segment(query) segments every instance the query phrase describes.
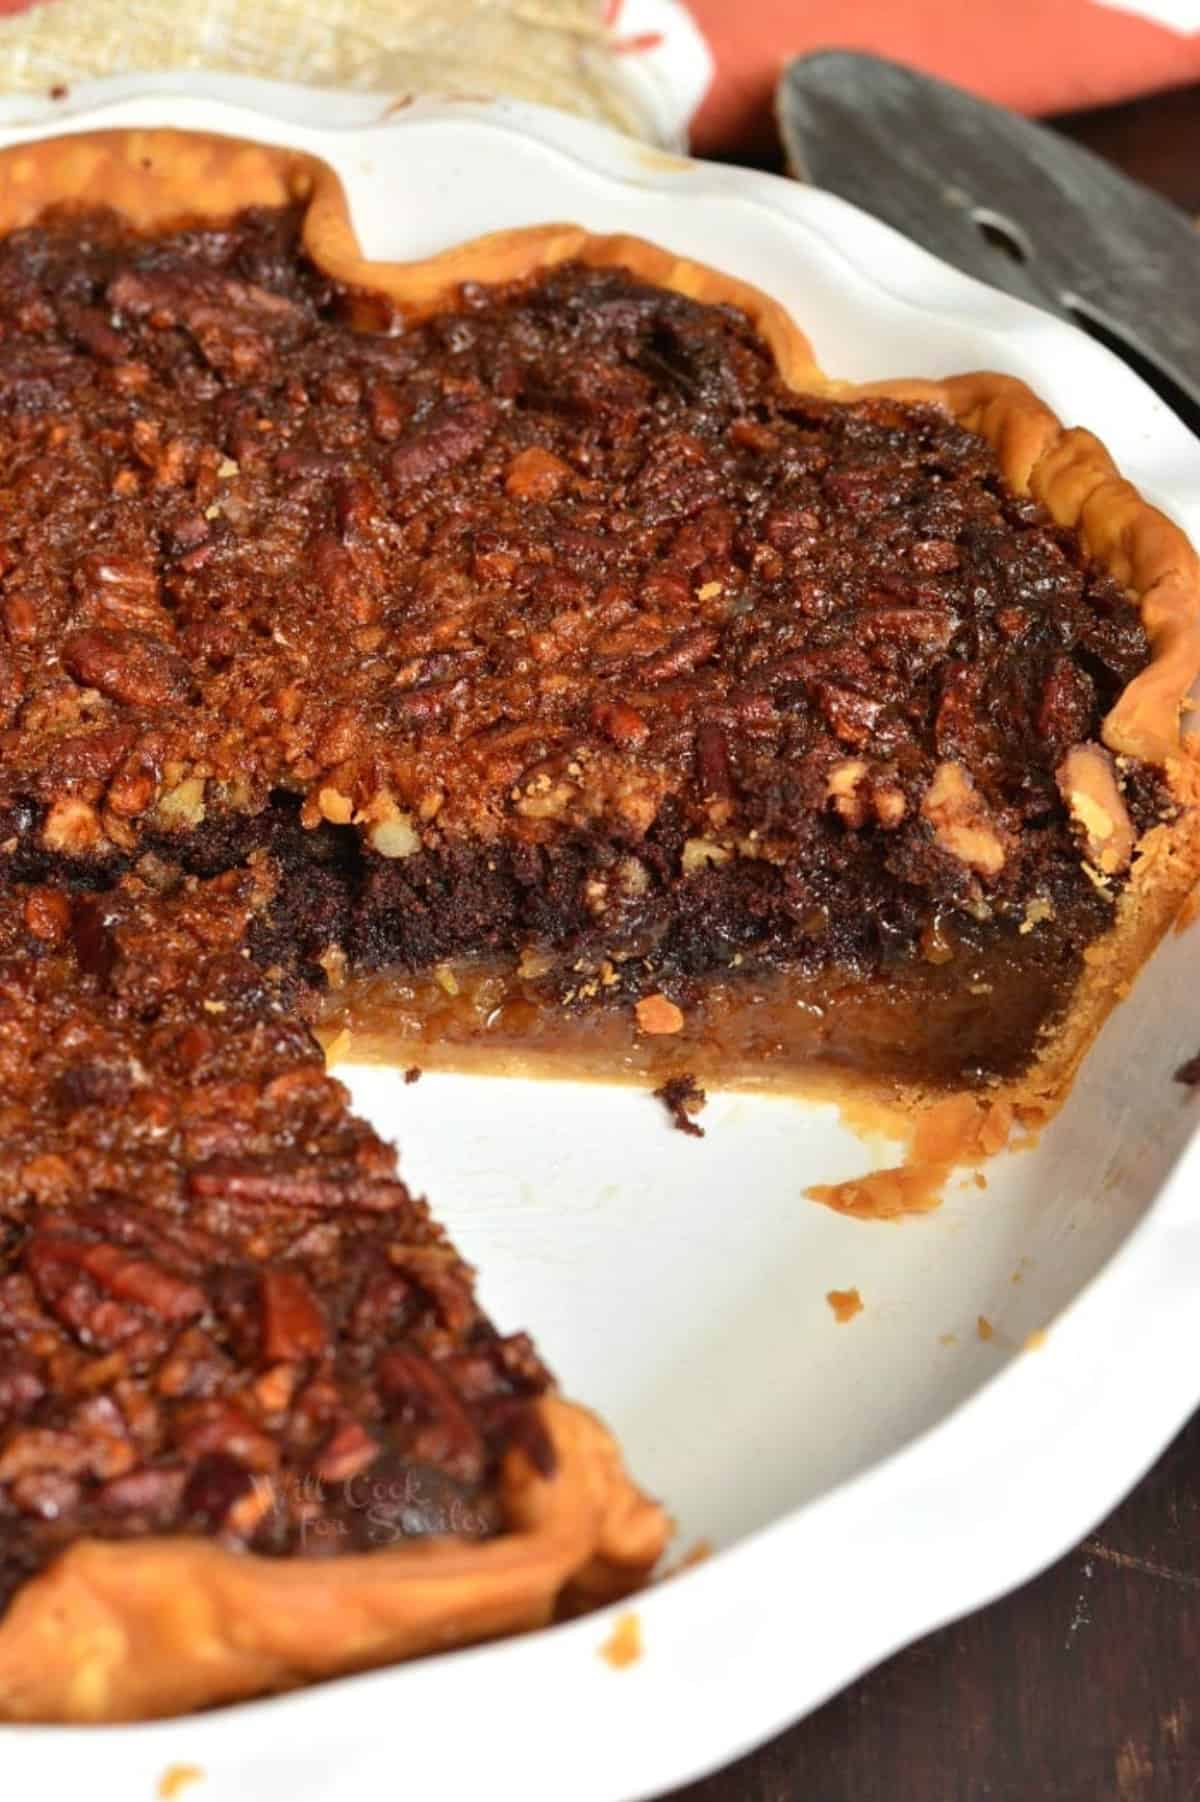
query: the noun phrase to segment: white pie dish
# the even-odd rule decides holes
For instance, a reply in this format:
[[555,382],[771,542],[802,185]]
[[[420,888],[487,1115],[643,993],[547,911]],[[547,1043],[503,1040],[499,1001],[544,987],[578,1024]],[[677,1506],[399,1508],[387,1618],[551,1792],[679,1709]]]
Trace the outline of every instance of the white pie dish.
[[[1187,1149],[1196,1109],[1170,1072],[1200,1045],[1200,1000],[1187,987],[1194,942],[1173,938],[1108,1025],[1066,1108],[1037,1149],[996,1163],[987,1190],[956,1188],[939,1214],[898,1227],[858,1225],[802,1200],[808,1182],[836,1180],[889,1155],[847,1134],[828,1108],[734,1096],[712,1102],[702,1145],[670,1132],[659,1107],[637,1092],[430,1077],[413,1090],[384,1070],[348,1072],[359,1106],[402,1143],[402,1167],[482,1270],[482,1296],[502,1326],[529,1324],[569,1392],[597,1407],[617,1429],[636,1474],[678,1514],[681,1549],[705,1536],[721,1553],[637,1601],[645,1654],[619,1673],[598,1655],[612,1625],[606,1614],[532,1637],[185,1721],[129,1729],[0,1729],[0,1759],[13,1792],[148,1799],[173,1764],[203,1772],[186,1802],[318,1802],[405,1785],[548,1802],[619,1802],[677,1784],[781,1727],[899,1644],[1027,1577],[1087,1530],[1132,1483],[1200,1398],[1190,1358],[1194,1266],[1200,1266],[1200,1151]],[[755,282],[790,306],[830,373],[857,378],[990,367],[1024,376],[1065,419],[1094,427],[1138,486],[1200,538],[1200,448],[1122,365],[1073,330],[959,276],[840,201],[766,177],[688,163],[554,114],[512,105],[442,104],[391,111],[378,96],[325,96],[212,77],[185,92],[166,79],[77,90],[68,103],[8,101],[0,142],[107,125],[168,124],[292,143],[338,168],[369,255],[420,256],[485,230],[571,217],[598,231],[630,230]],[[839,1328],[824,1294],[856,1285],[866,1311]]]

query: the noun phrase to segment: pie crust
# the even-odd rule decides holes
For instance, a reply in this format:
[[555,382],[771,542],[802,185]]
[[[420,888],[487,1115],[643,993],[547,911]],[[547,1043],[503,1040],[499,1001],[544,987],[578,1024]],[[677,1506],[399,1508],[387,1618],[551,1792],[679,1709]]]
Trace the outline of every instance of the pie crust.
[[640,1495],[624,1472],[613,1438],[595,1418],[574,1404],[552,1397],[538,1405],[557,1458],[553,1478],[542,1478],[519,1449],[510,1452],[499,1483],[508,1532],[480,1545],[430,1540],[322,1560],[241,1555],[209,1539],[80,1540],[19,1590],[0,1624],[0,1718],[12,1721],[126,1721],[173,1715],[546,1625],[565,1607],[594,1606],[619,1598],[643,1583],[662,1551],[669,1528],[663,1510]]
[[[1137,494],[1090,432],[1065,428],[1023,383],[996,373],[854,386],[824,376],[806,339],[779,304],[748,285],[629,235],[595,236],[571,224],[498,232],[424,261],[371,263],[360,252],[340,181],[327,165],[298,152],[197,133],[128,130],[65,136],[0,152],[0,233],[27,225],[50,205],[110,206],[147,231],[197,218],[215,224],[247,206],[306,203],[302,241],[315,262],[339,282],[418,317],[445,305],[462,282],[508,283],[567,260],[626,267],[645,280],[748,313],[792,387],[844,399],[870,395],[937,405],[990,442],[1010,487],[1041,502],[1123,586],[1139,609],[1154,653],[1150,665],[1127,687],[1103,725],[1110,751],[1161,766],[1179,813],[1143,836],[1111,930],[1091,947],[1068,1016],[1057,1024],[1028,1072],[994,1092],[1026,1118],[1045,1118],[1059,1104],[1091,1039],[1182,904],[1200,872],[1200,807],[1196,762],[1181,738],[1181,710],[1200,669],[1200,563],[1182,531]],[[628,1481],[608,1432],[575,1405],[552,1399],[540,1405],[557,1453],[557,1473],[547,1481],[514,1450],[501,1480],[509,1533],[481,1546],[432,1541],[331,1560],[275,1560],[230,1552],[207,1540],[80,1541],[20,1591],[0,1624],[0,1717],[15,1720],[119,1721],[175,1713],[537,1626],[553,1618],[569,1591],[595,1602],[621,1595],[648,1576],[667,1536],[665,1516]]]

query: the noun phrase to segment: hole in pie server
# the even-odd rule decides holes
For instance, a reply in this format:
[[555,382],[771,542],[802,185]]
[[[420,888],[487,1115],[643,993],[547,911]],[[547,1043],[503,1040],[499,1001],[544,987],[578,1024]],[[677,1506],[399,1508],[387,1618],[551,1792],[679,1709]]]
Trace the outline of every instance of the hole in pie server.
[[1020,227],[1009,218],[982,207],[975,207],[970,216],[980,234],[991,247],[999,251],[1017,264],[1024,264],[1032,260],[1033,252],[1030,242]]

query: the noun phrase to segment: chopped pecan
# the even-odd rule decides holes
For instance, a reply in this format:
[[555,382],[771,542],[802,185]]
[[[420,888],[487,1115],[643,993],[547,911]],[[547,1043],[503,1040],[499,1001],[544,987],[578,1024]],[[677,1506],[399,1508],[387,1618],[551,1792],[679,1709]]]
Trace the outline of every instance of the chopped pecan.
[[342,1181],[334,1171],[269,1159],[258,1162],[242,1162],[232,1157],[213,1157],[194,1167],[188,1174],[188,1191],[199,1199],[218,1198],[249,1205],[277,1205],[305,1210],[341,1209],[349,1206],[382,1211],[394,1207],[404,1193],[399,1184],[387,1178],[379,1179],[348,1173]]
[[638,679],[650,685],[656,685],[679,675],[694,671],[710,659],[720,643],[720,633],[714,629],[703,627],[682,633],[664,649],[647,657],[637,666]]
[[907,654],[916,649],[941,651],[948,647],[960,623],[957,615],[949,608],[889,606],[873,607],[860,616],[861,627],[871,643],[895,641],[898,649]]
[[515,498],[537,502],[551,500],[571,477],[571,467],[552,453],[539,446],[531,446],[518,453],[509,464],[505,480],[506,492]]
[[149,1259],[138,1257],[115,1244],[92,1244],[73,1238],[46,1235],[33,1238],[26,1250],[27,1262],[35,1281],[49,1299],[64,1288],[71,1271],[80,1271],[118,1300],[131,1301],[164,1321],[177,1322],[194,1319],[206,1311],[207,1301],[203,1290]]
[[980,874],[995,877],[1004,866],[1006,858],[1004,845],[969,772],[960,764],[944,760],[937,768],[921,803],[921,812],[933,829],[935,838],[943,850]]
[[281,1454],[276,1440],[257,1426],[243,1409],[228,1400],[217,1398],[186,1403],[179,1408],[176,1419],[177,1445],[184,1458],[198,1460],[212,1453],[227,1456],[252,1471],[269,1472],[277,1466]]
[[30,1472],[56,1471],[69,1475],[79,1474],[89,1469],[90,1455],[86,1442],[75,1432],[31,1426],[19,1428],[10,1434],[0,1450],[0,1484],[10,1484]]
[[1129,867],[1136,842],[1136,831],[1119,788],[1111,754],[1097,743],[1076,744],[1066,755],[1055,774],[1064,801],[1085,843],[1090,863],[1105,876],[1116,875]]
[[403,492],[423,484],[468,460],[484,447],[496,424],[496,410],[490,402],[476,401],[456,405],[442,404],[421,423],[397,439],[387,464],[394,488]]
[[913,543],[908,554],[916,569],[928,574],[943,573],[957,568],[961,562],[961,555],[957,546],[948,540],[940,539],[927,539]]
[[602,731],[617,745],[637,746],[645,741],[649,734],[649,726],[643,715],[623,701],[616,700],[597,703],[593,710],[593,717]]
[[855,748],[866,748],[875,734],[886,704],[882,701],[834,683],[822,682],[816,685],[815,692],[818,704],[837,738],[842,742]]
[[160,583],[156,565],[147,557],[137,557],[113,550],[102,549],[89,552],[81,558],[74,571],[73,582],[82,604],[81,610],[87,622],[104,626],[145,629],[169,623],[162,607]]
[[313,1473],[324,1482],[346,1482],[370,1466],[378,1456],[380,1448],[378,1441],[371,1437],[357,1420],[348,1420],[337,1426],[312,1464]]
[[864,759],[844,759],[830,768],[826,783],[826,799],[847,826],[856,829],[865,825],[868,815],[867,780],[870,767]]
[[205,778],[198,776],[189,776],[162,793],[155,810],[159,823],[169,828],[191,828],[202,824],[206,816],[205,791]]
[[1037,728],[1052,754],[1060,754],[1083,738],[1096,708],[1096,687],[1090,676],[1068,657],[1063,654],[1054,660],[1044,683],[1036,715]]
[[119,1107],[127,1101],[134,1085],[128,1062],[119,1065],[93,1060],[88,1062],[68,1065],[55,1080],[52,1091],[55,1104],[62,1113],[69,1116],[84,1108],[95,1106]]
[[80,1485],[74,1477],[63,1471],[55,1470],[30,1470],[10,1481],[9,1493],[12,1501],[21,1512],[48,1521],[59,1519],[71,1513],[77,1505],[80,1494]]
[[375,436],[385,442],[395,440],[403,430],[411,414],[411,403],[402,398],[396,386],[382,377],[374,377],[367,382],[364,393],[365,402]]
[[106,836],[95,808],[77,796],[68,796],[54,802],[48,810],[41,832],[42,843],[47,850],[69,857],[85,857],[103,845]]
[[68,897],[60,890],[42,887],[31,889],[25,900],[23,914],[26,925],[33,936],[44,943],[56,943],[64,939],[70,927],[71,907]]
[[717,868],[729,862],[733,854],[729,848],[706,838],[694,837],[685,841],[681,856],[681,869],[686,876],[712,868]]
[[481,1476],[486,1458],[482,1438],[448,1379],[439,1372],[435,1364],[408,1349],[394,1347],[382,1353],[376,1363],[376,1376],[394,1425],[404,1427],[409,1456],[440,1466],[461,1481],[475,1481]]
[[135,1513],[158,1517],[168,1517],[177,1511],[189,1475],[182,1466],[139,1467],[104,1483],[95,1497],[98,1506],[116,1513]]
[[189,683],[188,667],[179,655],[159,639],[141,630],[93,627],[76,632],[64,641],[61,653],[63,665],[79,682],[131,707],[154,708],[164,706],[185,696]]
[[272,1362],[298,1360],[321,1357],[329,1337],[326,1320],[307,1280],[300,1271],[280,1267],[264,1271],[261,1281],[263,1320],[262,1345],[263,1355]]

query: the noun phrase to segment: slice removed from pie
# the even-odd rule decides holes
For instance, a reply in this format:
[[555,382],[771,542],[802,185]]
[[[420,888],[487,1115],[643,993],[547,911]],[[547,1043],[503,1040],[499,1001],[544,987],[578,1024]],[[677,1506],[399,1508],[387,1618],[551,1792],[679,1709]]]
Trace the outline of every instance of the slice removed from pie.
[[613,1440],[596,1419],[559,1396],[526,1335],[501,1336],[476,1304],[471,1274],[425,1208],[396,1177],[394,1153],[355,1117],[284,990],[243,955],[247,925],[269,900],[274,875],[261,860],[254,868],[156,893],[131,876],[99,898],[40,886],[7,894],[0,912],[0,1703],[0,1719],[110,1721],[179,1712],[544,1624],[560,1611],[618,1597],[645,1579],[665,1543],[667,1520],[625,1477]]

